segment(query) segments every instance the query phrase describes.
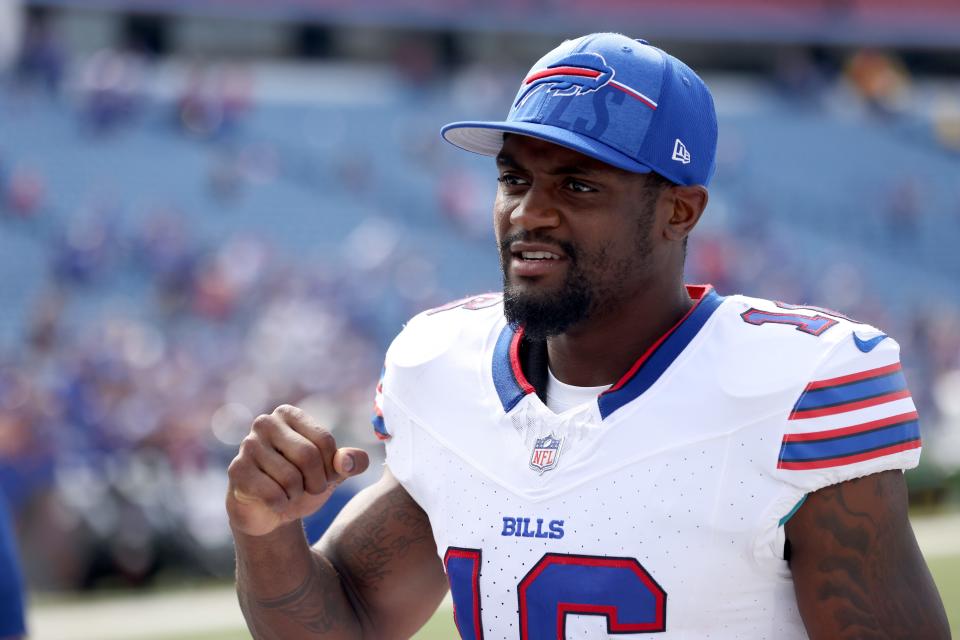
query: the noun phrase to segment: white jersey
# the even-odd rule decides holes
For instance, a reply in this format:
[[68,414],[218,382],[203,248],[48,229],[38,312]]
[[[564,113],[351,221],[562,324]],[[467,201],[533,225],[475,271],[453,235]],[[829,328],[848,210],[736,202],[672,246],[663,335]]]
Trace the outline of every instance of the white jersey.
[[806,638],[784,553],[784,524],[808,493],[838,482],[889,469],[915,467],[921,450],[917,415],[900,368],[898,344],[876,329],[830,312],[741,296],[721,297],[709,287],[688,287],[697,304],[614,385],[592,400],[557,415],[546,407],[527,380],[520,363],[522,332],[505,322],[499,297],[490,294],[422,314],[414,318],[390,347],[377,396],[375,426],[386,443],[388,467],[427,514],[450,581],[458,629],[465,640],[637,637],[653,631],[672,639]]

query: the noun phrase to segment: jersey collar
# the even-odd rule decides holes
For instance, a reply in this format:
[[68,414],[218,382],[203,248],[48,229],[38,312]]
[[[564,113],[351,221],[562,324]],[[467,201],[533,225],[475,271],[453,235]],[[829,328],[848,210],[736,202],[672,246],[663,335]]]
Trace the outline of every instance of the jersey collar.
[[[641,356],[618,382],[597,397],[601,417],[605,418],[642,394],[654,384],[699,332],[723,301],[723,297],[716,293],[711,285],[687,285],[688,294],[696,303],[678,322],[665,333]],[[523,372],[520,356],[520,346],[523,339],[523,329],[508,323],[501,331],[494,349],[492,370],[494,384],[505,412],[509,412],[527,395],[536,391]]]

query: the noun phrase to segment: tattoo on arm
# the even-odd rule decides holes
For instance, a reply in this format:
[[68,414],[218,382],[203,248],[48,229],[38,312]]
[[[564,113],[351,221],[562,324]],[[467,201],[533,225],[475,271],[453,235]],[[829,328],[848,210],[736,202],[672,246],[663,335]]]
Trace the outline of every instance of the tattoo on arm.
[[906,516],[906,493],[901,472],[893,471],[839,484],[818,491],[795,525],[788,524],[794,556],[791,562],[802,613],[812,637],[873,639],[904,638],[949,638],[945,614],[934,584],[917,545]]
[[[383,611],[383,602],[395,602],[391,590],[401,588],[412,598],[425,595],[421,588],[426,585],[428,595],[442,569],[438,569],[437,575],[422,572],[426,560],[438,561],[427,516],[400,486],[369,495],[356,505],[349,504],[319,545],[298,562],[309,561],[312,566],[300,584],[280,595],[260,599],[244,589],[240,589],[240,602],[251,629],[259,640],[288,640],[293,637],[318,637],[358,638],[365,634],[377,637],[393,637],[393,625],[397,609]],[[245,582],[246,566],[238,561],[238,586]],[[377,613],[383,620],[374,619],[370,613]],[[400,584],[394,575],[404,578]],[[378,591],[383,591],[384,598],[378,597]],[[376,605],[375,612],[368,603]]]
[[296,622],[305,629],[315,633],[325,633],[342,626],[349,613],[344,605],[342,592],[338,589],[324,589],[316,572],[309,572],[303,583],[292,591],[279,597],[268,599],[257,599],[254,604],[261,609],[275,611]]
[[[310,637],[316,637],[331,633],[350,634],[359,631],[358,620],[342,587],[337,573],[329,562],[308,550],[305,559],[311,566],[302,582],[287,593],[268,598],[258,597],[242,586],[246,581],[245,575],[247,571],[244,563],[238,561],[238,596],[242,611],[253,636],[259,640],[288,640],[306,633]],[[276,570],[283,571],[281,563]]]
[[432,554],[434,542],[426,515],[414,501],[403,490],[393,490],[380,497],[378,508],[369,509],[349,526],[350,535],[340,537],[336,547],[336,558],[349,569],[351,591],[373,592],[380,588],[385,578],[394,571],[396,561],[404,558],[419,545],[428,544]]

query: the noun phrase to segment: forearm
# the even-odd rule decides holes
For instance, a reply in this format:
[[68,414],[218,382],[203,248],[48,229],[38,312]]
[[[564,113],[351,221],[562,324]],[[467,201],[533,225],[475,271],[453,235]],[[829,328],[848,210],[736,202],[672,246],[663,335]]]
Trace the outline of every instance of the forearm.
[[351,640],[363,637],[361,623],[343,587],[338,573],[332,564],[309,547],[298,521],[281,527],[266,536],[253,537],[234,531],[237,562],[237,587],[239,602],[251,634],[258,640],[292,640],[303,639]]
[[880,640],[907,638],[915,640],[946,640],[951,637],[942,601],[918,547],[907,517],[907,494],[902,472],[886,471],[822,489],[811,495],[786,527],[793,551],[791,565],[800,611],[811,639],[866,638]]

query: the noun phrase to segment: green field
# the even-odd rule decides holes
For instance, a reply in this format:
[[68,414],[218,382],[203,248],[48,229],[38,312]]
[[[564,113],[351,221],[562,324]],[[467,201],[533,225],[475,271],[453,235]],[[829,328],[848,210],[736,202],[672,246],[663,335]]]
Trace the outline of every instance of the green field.
[[414,636],[414,640],[430,640],[453,639],[458,638],[459,636],[454,625],[452,611],[446,608],[441,608],[417,635]]
[[952,630],[955,634],[960,633],[960,556],[947,556],[928,559],[928,563],[933,574],[946,608]]

